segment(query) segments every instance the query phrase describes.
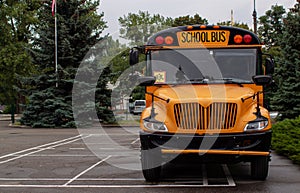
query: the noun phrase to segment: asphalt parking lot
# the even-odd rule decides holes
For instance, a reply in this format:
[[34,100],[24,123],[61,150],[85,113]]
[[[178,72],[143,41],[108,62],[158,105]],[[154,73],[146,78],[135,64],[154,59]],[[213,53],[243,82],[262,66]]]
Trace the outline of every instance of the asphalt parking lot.
[[8,127],[8,121],[0,121],[0,192],[124,192],[229,192],[276,192],[280,193],[285,192],[296,193],[300,192],[300,167],[292,164],[289,160],[272,153],[272,160],[270,165],[269,178],[265,181],[253,181],[250,177],[249,165],[244,163],[235,165],[217,164],[197,164],[193,163],[176,165],[168,164],[163,169],[163,177],[160,183],[153,184],[145,182],[139,164],[139,143],[137,127],[104,127],[105,133],[99,133],[95,127],[95,132],[86,132],[75,129],[48,129],[14,128]]

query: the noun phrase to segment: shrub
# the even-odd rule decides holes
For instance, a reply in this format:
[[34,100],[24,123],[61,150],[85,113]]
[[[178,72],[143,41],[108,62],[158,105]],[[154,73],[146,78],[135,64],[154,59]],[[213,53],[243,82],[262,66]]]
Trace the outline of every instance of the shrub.
[[300,115],[298,118],[294,119],[286,119],[273,125],[272,147],[276,152],[289,158],[295,163],[300,164]]

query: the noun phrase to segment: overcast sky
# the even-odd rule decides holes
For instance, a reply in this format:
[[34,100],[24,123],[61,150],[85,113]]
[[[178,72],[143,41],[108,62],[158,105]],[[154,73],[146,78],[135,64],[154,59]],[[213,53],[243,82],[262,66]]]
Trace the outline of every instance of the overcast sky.
[[[109,28],[104,31],[104,34],[108,33],[112,34],[117,32],[119,28],[118,18],[128,14],[129,13],[138,13],[138,10],[147,11],[151,14],[159,14],[165,17],[170,17],[174,18],[180,16],[190,15],[192,16],[197,13],[203,18],[205,18],[212,24],[222,21],[230,21],[231,10],[233,10],[234,16],[234,21],[239,22],[246,22],[252,29],[252,16],[254,0],[100,0],[100,6],[99,11],[104,12],[104,20],[108,22],[107,24]],[[286,8],[291,8],[296,2],[296,0],[256,0],[256,9],[258,17],[264,14],[267,10],[271,9],[271,5],[277,4],[282,5]]]

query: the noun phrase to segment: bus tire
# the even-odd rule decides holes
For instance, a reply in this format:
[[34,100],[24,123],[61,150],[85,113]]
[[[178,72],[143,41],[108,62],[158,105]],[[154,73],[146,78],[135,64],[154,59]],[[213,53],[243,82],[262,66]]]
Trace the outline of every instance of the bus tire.
[[254,159],[251,163],[251,175],[252,179],[257,180],[264,180],[266,179],[268,175],[269,163],[269,158],[267,156],[264,156],[255,158]]
[[157,148],[155,149],[143,150],[141,152],[141,159],[142,169],[143,175],[146,181],[151,182],[158,182],[160,178],[161,170],[161,153],[159,150],[155,150],[160,148]]

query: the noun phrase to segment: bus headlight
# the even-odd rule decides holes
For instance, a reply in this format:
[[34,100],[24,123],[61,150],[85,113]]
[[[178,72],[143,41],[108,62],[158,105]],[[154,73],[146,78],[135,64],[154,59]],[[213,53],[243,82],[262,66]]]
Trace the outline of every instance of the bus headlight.
[[266,119],[259,119],[261,120],[256,120],[248,122],[249,123],[245,126],[244,130],[245,132],[258,131],[263,129],[267,127],[268,125],[268,120]]
[[143,121],[144,127],[148,129],[149,130],[154,131],[158,131],[167,132],[168,130],[166,126],[163,122],[161,122],[154,120],[149,121],[144,119]]

